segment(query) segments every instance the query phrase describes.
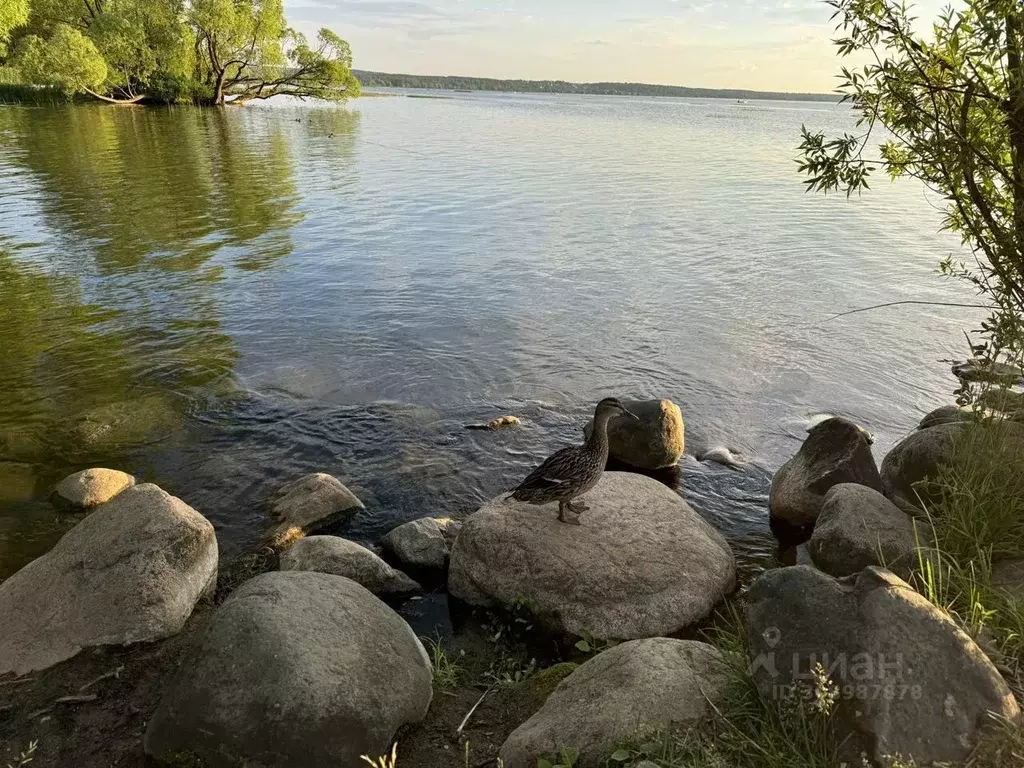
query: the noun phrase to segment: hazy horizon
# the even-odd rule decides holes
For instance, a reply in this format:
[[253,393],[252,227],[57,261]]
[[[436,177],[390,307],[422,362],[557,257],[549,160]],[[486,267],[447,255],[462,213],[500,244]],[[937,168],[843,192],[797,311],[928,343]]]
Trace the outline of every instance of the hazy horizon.
[[[294,27],[312,36],[320,26],[328,26],[351,43],[357,69],[391,73],[584,82],[633,82],[703,88],[819,93],[832,92],[838,65],[831,39],[835,36],[830,8],[821,0],[510,0],[477,3],[458,0],[284,0],[287,16]],[[939,0],[918,2],[919,14],[925,21],[935,16],[942,4]]]

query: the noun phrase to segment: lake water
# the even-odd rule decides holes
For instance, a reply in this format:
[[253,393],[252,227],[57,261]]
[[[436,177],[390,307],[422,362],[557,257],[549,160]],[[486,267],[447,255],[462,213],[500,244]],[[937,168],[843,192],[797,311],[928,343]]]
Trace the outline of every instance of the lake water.
[[[444,98],[366,98],[345,108],[285,103],[219,110],[77,107],[54,109],[0,107],[0,579],[48,549],[73,520],[56,518],[44,499],[51,484],[68,472],[96,464],[121,468],[179,495],[213,521],[226,554],[255,545],[267,528],[266,501],[273,488],[303,473],[326,470],[345,481],[369,507],[344,534],[370,544],[396,523],[424,515],[465,515],[514,484],[550,451],[577,440],[595,402],[603,396],[670,397],[684,408],[690,451],[726,445],[749,463],[743,472],[685,459],[681,493],[731,539],[748,573],[771,563],[776,551],[766,520],[770,473],[796,450],[809,420],[821,412],[851,416],[876,434],[879,455],[956,388],[944,359],[961,354],[973,311],[930,307],[895,308],[824,322],[832,313],[904,298],[964,301],[963,290],[936,277],[935,264],[959,244],[937,231],[941,215],[917,184],[879,181],[863,200],[805,195],[794,161],[801,123],[836,131],[852,128],[850,112],[832,104],[520,95],[458,94]],[[497,433],[466,431],[462,425],[517,414],[525,426]]]

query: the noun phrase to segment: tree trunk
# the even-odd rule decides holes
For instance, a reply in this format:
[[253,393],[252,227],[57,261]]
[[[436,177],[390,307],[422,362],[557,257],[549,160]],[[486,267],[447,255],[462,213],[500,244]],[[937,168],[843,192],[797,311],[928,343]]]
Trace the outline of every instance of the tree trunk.
[[86,88],[82,89],[90,95],[98,99],[107,103],[122,105],[131,105],[136,104],[143,100],[146,96],[143,94],[136,96],[130,99],[117,99],[105,96]]
[[[1015,272],[1018,277],[1024,272],[1024,71],[1022,71],[1022,57],[1020,19],[1014,11],[1007,17],[1005,28],[1007,51],[1008,96],[1006,104],[1007,119],[1010,139],[1014,206],[1013,223],[1015,248],[1012,257],[1015,262]],[[1017,282],[1013,287],[1018,304],[1024,306],[1024,286]]]
[[214,90],[214,105],[220,106],[225,103],[224,83],[226,74],[226,70],[222,70],[218,72]]

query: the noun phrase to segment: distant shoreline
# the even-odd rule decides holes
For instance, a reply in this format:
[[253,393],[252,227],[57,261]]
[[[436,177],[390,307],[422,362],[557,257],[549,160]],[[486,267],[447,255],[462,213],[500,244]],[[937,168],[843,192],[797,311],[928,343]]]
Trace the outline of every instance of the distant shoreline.
[[739,89],[715,89],[633,83],[577,83],[553,80],[508,80],[488,78],[399,74],[354,70],[353,72],[365,88],[380,88],[384,87],[435,90],[606,95],[709,98],[744,100],[785,100],[792,101],[839,102],[839,96],[831,94],[773,92]]

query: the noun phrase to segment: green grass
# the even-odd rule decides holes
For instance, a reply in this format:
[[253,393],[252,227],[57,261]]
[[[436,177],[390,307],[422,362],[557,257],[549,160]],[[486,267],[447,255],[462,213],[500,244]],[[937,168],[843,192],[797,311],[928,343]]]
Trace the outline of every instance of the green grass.
[[433,673],[433,684],[439,690],[453,690],[459,687],[464,676],[464,671],[459,660],[462,654],[454,658],[447,653],[441,644],[440,639],[433,639],[425,637],[422,640],[430,656]]
[[1013,427],[999,420],[983,420],[968,426],[957,439],[953,463],[928,483],[927,496],[932,499],[926,510],[935,531],[935,543],[939,553],[936,563],[922,563],[923,577],[918,587],[928,599],[954,617],[967,633],[979,641],[1008,677],[1017,694],[1024,694],[1024,599],[994,585],[993,573],[1001,561],[1024,559],[1024,458],[1014,453],[1022,443],[1007,438]]
[[73,99],[62,93],[53,89],[15,83],[0,83],[0,104],[25,104],[35,106],[52,106],[69,104]]

